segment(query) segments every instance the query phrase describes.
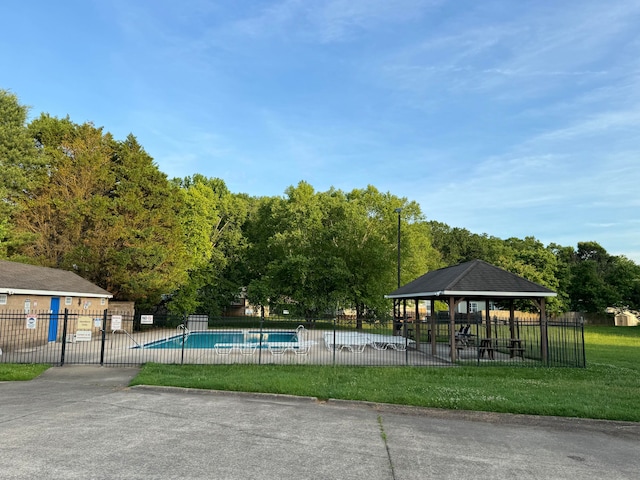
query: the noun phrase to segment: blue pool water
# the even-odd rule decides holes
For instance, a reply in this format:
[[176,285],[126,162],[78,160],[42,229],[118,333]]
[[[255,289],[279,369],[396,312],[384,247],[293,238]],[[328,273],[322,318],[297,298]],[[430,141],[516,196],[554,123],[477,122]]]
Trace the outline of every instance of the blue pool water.
[[[191,332],[187,337],[183,348],[204,349],[214,348],[215,344],[236,344],[253,343],[260,344],[260,331],[254,331],[244,332],[242,331],[206,331],[202,332]],[[298,343],[297,333],[294,331],[282,331],[272,332],[262,332],[262,347],[266,348],[269,343]],[[182,333],[174,336],[143,345],[143,348],[152,349],[182,349],[183,337]]]

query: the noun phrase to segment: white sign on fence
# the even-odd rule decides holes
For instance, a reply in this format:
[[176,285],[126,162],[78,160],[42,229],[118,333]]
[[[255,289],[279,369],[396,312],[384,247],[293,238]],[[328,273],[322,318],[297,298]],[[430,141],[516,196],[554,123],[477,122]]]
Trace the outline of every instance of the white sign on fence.
[[75,335],[76,341],[79,342],[86,341],[84,342],[91,341],[92,336],[92,332],[89,330],[78,330]]
[[111,330],[114,331],[121,330],[122,328],[122,316],[120,315],[112,315],[111,318]]
[[153,315],[141,315],[141,324],[145,324],[149,325],[153,324]]
[[37,316],[35,315],[27,315],[26,320],[26,328],[29,329],[36,329],[37,325]]

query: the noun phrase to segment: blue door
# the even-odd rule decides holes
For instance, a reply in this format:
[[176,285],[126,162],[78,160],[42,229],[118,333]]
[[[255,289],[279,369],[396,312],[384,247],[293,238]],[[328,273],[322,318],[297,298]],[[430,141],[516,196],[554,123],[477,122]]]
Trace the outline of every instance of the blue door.
[[48,341],[56,341],[57,337],[58,325],[58,313],[60,306],[60,298],[56,297],[52,297],[50,305],[50,312],[51,310],[50,318],[48,336]]

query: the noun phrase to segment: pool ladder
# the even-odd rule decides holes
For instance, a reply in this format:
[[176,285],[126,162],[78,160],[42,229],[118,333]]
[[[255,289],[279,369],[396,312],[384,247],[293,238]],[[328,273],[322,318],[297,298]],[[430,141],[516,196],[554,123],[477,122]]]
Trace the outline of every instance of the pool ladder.
[[306,330],[304,326],[305,325],[299,325],[296,329],[296,337],[300,342],[300,338],[301,334],[305,332]]
[[[184,344],[189,337],[191,332],[190,331],[185,324],[181,324],[177,326],[177,331],[179,335],[182,335],[182,340]],[[183,332],[180,331],[182,330]]]

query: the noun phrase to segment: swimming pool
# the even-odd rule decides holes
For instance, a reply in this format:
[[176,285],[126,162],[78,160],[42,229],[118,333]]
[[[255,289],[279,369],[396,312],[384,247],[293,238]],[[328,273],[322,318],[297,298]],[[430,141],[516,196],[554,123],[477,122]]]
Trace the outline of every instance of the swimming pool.
[[[218,346],[224,348],[230,348],[235,345],[240,345],[255,344],[255,348],[268,348],[269,344],[285,345],[290,344],[291,348],[295,348],[299,342],[298,335],[296,331],[247,331],[201,331],[188,333],[185,338],[184,349],[212,349]],[[183,335],[179,334],[170,337],[152,342],[142,345],[142,348],[151,349],[183,349]],[[259,340],[262,334],[262,342]]]

